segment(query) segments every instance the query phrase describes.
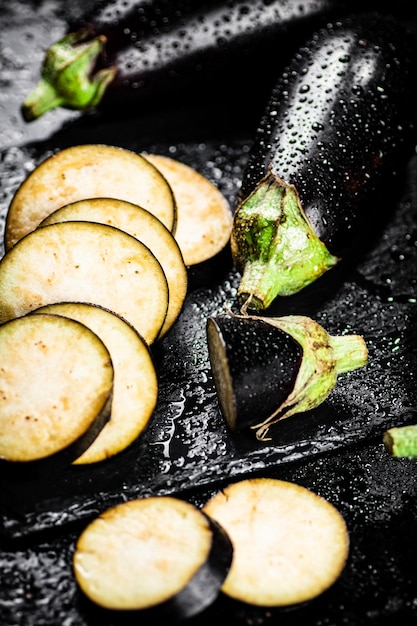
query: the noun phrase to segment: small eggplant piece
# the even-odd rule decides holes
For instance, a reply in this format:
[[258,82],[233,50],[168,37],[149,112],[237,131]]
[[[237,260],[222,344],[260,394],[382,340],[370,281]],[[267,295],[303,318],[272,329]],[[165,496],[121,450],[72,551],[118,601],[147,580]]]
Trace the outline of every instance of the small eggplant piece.
[[293,390],[302,359],[302,349],[299,343],[284,331],[261,319],[240,318],[225,315],[209,319],[207,323],[208,344],[211,365],[222,411],[230,428],[236,430],[252,425],[254,421],[262,421],[274,412],[287,398]]
[[210,363],[222,413],[229,428],[234,432],[248,427],[256,431],[256,437],[260,440],[267,440],[267,434],[271,425],[294,414],[310,410],[320,405],[334,389],[339,374],[363,367],[367,363],[368,353],[364,339],[359,335],[331,336],[316,322],[309,317],[292,315],[283,317],[265,318],[255,316],[227,314],[209,318],[207,322],[207,335]]
[[[28,122],[59,106],[85,111],[103,103],[108,109],[116,103],[155,101],[171,93],[177,101],[180,92],[185,92],[188,99],[196,90],[196,83],[207,93],[220,93],[232,83],[237,89],[248,76],[261,88],[263,79],[270,79],[270,69],[265,67],[265,57],[281,55],[294,36],[299,36],[302,28],[316,20],[343,12],[375,8],[392,11],[392,3],[370,0],[353,1],[327,0],[273,0],[269,2],[237,0],[231,2],[199,0],[132,0],[128,2],[122,0],[101,3],[80,19],[68,25],[68,34],[46,51],[41,72],[41,80],[22,105],[22,115]],[[410,0],[405,0],[401,5],[408,6]]]
[[393,427],[387,430],[383,434],[383,443],[387,451],[395,458],[417,458],[417,423],[405,426]]
[[82,591],[96,606],[106,611],[114,618],[121,612],[123,623],[143,623],[144,619],[157,621],[162,617],[175,621],[196,615],[212,603],[217,597],[230,568],[234,549],[228,536],[219,524],[193,505],[177,498],[166,496],[151,496],[122,503],[105,511],[88,525],[78,539],[73,559],[75,577]]
[[395,177],[404,167],[416,141],[417,47],[415,39],[396,20],[373,14],[350,17],[330,24],[315,33],[295,55],[275,87],[260,123],[243,178],[239,203],[234,218],[231,245],[235,266],[242,275],[238,292],[239,303],[253,309],[266,309],[276,297],[294,294],[313,282],[347,256],[354,253],[356,240],[366,228],[374,230],[371,220],[377,220],[383,197],[395,188]]

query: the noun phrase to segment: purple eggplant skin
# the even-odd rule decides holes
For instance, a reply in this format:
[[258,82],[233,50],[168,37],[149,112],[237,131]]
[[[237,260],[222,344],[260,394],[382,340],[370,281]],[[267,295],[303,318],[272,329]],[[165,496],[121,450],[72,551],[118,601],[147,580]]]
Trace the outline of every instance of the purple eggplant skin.
[[242,430],[256,423],[261,423],[274,412],[287,398],[293,390],[300,367],[303,355],[302,347],[295,339],[282,330],[260,319],[240,318],[224,315],[208,318],[207,325],[207,332],[209,353],[212,370],[221,409],[231,430],[236,431]]
[[[392,7],[393,3],[383,0],[242,0],[108,0],[93,3],[85,14],[79,11],[69,11],[68,33],[75,36],[64,52],[66,66],[68,48],[84,46],[95,40],[98,50],[88,60],[82,81],[78,80],[79,69],[68,79],[62,80],[60,67],[54,58],[48,67],[44,66],[44,75],[53,88],[52,94],[42,95],[42,106],[30,99],[22,105],[22,116],[28,121],[35,119],[48,110],[57,106],[83,110],[99,107],[110,111],[116,107],[158,102],[161,97],[165,105],[169,95],[173,106],[180,98],[186,100],[209,95],[213,99],[224,98],[226,92],[246,92],[245,100],[253,99],[258,91],[266,96],[272,86],[276,68],[288,50],[313,24],[336,15],[378,7],[380,11],[392,11],[401,6],[405,15],[415,0],[401,0]],[[80,84],[97,76],[99,71],[98,87],[85,97],[77,94]],[[62,53],[48,55],[49,49],[45,57],[56,57],[62,63]]]
[[384,195],[390,191],[397,200],[402,190],[395,187],[396,176],[402,173],[416,143],[417,111],[417,47],[415,37],[394,19],[375,14],[364,14],[349,17],[330,23],[316,33],[297,52],[278,80],[260,122],[244,174],[240,192],[240,205],[251,194],[268,171],[296,188],[303,209],[316,234],[331,253],[340,259],[355,252],[355,242],[365,228],[370,232],[377,226]]

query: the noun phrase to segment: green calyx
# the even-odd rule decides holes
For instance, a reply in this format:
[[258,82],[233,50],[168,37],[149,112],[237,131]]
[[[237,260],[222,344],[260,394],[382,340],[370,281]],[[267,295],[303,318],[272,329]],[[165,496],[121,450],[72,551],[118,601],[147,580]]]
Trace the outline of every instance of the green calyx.
[[338,258],[332,255],[315,233],[304,212],[296,189],[269,171],[252,193],[244,200],[235,213],[231,238],[231,248],[234,262],[237,269],[242,274],[238,291],[238,298],[241,305],[247,304],[248,308],[260,310],[268,308],[276,297],[290,295],[296,293],[319,277],[338,262]]
[[259,440],[268,440],[267,435],[270,427],[274,424],[297,413],[305,412],[319,406],[329,395],[334,389],[339,374],[348,372],[363,367],[368,361],[368,352],[364,339],[358,335],[332,336],[319,324],[310,318],[305,316],[292,315],[281,317],[262,318],[244,315],[253,319],[260,319],[282,330],[291,336],[301,345],[303,352],[302,360],[293,390],[284,402],[266,419],[262,422],[252,426]]
[[42,67],[41,78],[38,84],[25,100],[21,108],[24,119],[29,122],[39,118],[47,112],[58,107],[63,107],[78,110],[86,110],[95,107],[101,100],[109,83],[113,81],[117,70],[112,67],[103,69],[93,74],[93,68],[106,43],[106,37],[98,36],[93,39],[84,41],[88,33],[81,31],[69,34],[54,44],[47,50]]

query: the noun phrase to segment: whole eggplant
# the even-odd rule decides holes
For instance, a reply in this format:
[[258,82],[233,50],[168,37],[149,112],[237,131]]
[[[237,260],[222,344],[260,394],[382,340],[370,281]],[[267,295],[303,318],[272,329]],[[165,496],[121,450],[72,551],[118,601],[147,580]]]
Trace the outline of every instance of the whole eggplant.
[[[69,10],[69,16],[77,16],[68,24],[68,34],[46,51],[40,82],[21,105],[24,120],[31,121],[57,106],[86,111],[101,104],[109,110],[121,104],[156,102],[162,98],[165,105],[182,98],[205,97],[224,98],[224,91],[241,91],[247,84],[246,99],[254,96],[256,91],[272,87],[272,79],[286,51],[303,32],[319,20],[334,15],[378,6],[380,10],[393,11],[392,3],[379,0],[224,0],[109,0],[93,3],[86,14]],[[395,4],[395,11],[401,5],[407,11],[414,0],[401,0]]]
[[241,274],[238,297],[242,306],[260,310],[266,309],[277,296],[294,294],[310,284],[348,255],[355,255],[357,240],[366,226],[368,232],[376,230],[386,195],[391,191],[398,198],[402,190],[395,188],[396,174],[402,171],[416,143],[417,47],[415,38],[394,19],[375,14],[361,14],[336,21],[317,31],[297,52],[277,82],[258,128],[241,185],[239,205],[235,211],[231,245],[235,265]]

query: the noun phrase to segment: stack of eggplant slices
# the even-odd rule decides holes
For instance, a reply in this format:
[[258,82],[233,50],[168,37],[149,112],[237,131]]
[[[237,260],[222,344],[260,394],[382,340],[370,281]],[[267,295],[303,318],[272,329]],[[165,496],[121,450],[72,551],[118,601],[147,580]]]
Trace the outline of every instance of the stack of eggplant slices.
[[[391,3],[287,0],[214,2],[115,1],[95,3],[93,11],[68,24],[68,35],[47,49],[39,83],[21,106],[26,121],[33,121],[56,107],[111,110],[120,99],[150,99],[181,84],[185,94],[200,83],[219,85],[235,78],[270,80],[274,67],[262,73],[265,58],[278,58],[293,45],[293,55],[276,73],[247,161],[236,206],[232,208],[214,184],[190,166],[161,154],[136,153],[121,147],[101,144],[76,145],[59,151],[39,163],[18,188],[7,211],[4,256],[0,262],[0,458],[9,467],[46,472],[53,466],[87,465],[108,460],[138,439],[152,417],[158,397],[158,379],[151,353],[152,345],[167,335],[183,309],[188,289],[188,270],[230,248],[238,283],[235,302],[221,315],[207,319],[207,345],[219,405],[230,435],[245,429],[263,444],[276,422],[320,405],[334,389],[339,375],[365,366],[369,355],[360,335],[330,336],[315,320],[299,315],[273,317],[266,311],[276,298],[297,294],[351,255],[362,234],[370,231],[388,193],[399,193],[397,182],[416,144],[417,51],[415,38],[389,12]],[[73,569],[76,581],[94,611],[128,615],[166,615],[169,620],[193,616],[207,608],[222,593],[239,602],[266,607],[295,606],[314,599],[334,584],[344,569],[350,548],[347,524],[333,504],[298,484],[269,478],[251,477],[226,485],[200,507],[179,496],[149,496],[119,503],[88,522],[74,546]]]

